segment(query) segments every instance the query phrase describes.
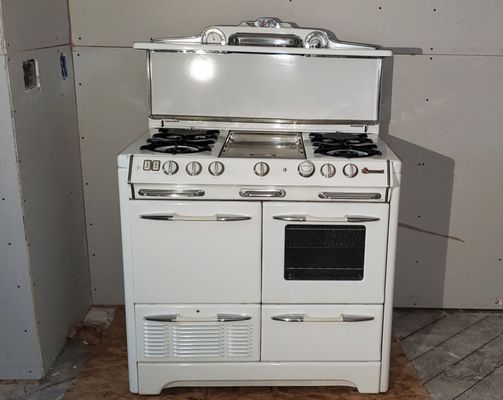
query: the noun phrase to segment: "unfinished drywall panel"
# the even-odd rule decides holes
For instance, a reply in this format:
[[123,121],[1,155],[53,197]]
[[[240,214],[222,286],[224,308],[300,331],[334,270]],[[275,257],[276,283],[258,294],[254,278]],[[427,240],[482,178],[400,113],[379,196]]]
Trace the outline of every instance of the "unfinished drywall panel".
[[2,5],[0,1],[0,54],[5,54],[6,50],[5,45],[5,41],[3,25],[3,18]]
[[0,218],[2,229],[0,229],[0,270],[2,275],[0,281],[0,319],[1,323],[0,336],[0,379],[37,379],[42,377],[43,372],[32,293],[32,286],[30,276],[28,251],[23,222],[22,204],[16,156],[14,133],[10,104],[8,78],[6,66],[6,56],[0,56]]
[[70,29],[68,13],[68,5],[67,0],[1,0],[3,12],[5,39],[6,37],[6,47],[9,52],[54,46],[68,44],[70,43]]
[[122,264],[116,158],[118,153],[147,128],[147,117],[148,113],[147,96],[146,56],[144,52],[131,49],[112,48],[83,48],[77,47],[74,51],[78,112],[88,238],[89,256],[92,283],[93,299],[94,304],[123,304]]
[[426,307],[502,308],[498,300],[503,298],[503,233],[501,229],[503,193],[501,183],[503,137],[501,130],[503,115],[500,110],[503,103],[503,61],[502,57],[397,56],[394,61],[392,117],[389,133],[385,138],[404,160],[400,218],[401,226],[399,238],[396,291],[398,305]]
[[276,16],[285,21],[293,21],[302,26],[324,27],[330,29],[342,40],[369,42],[389,47],[404,47],[414,52],[421,48],[425,53],[444,54],[503,54],[501,43],[500,27],[503,16],[503,3],[498,0],[487,0],[482,3],[468,0],[384,0],[377,2],[362,0],[279,0],[275,1],[261,0],[254,1],[240,0],[189,1],[179,0],[70,0],[73,42],[80,46],[130,46],[135,41],[156,37],[198,34],[206,26],[218,24],[236,24],[243,20],[254,20],[261,16]]
[[[87,255],[76,107],[73,75],[72,56],[70,45],[36,50],[15,52],[9,55],[8,62],[21,184],[22,188],[24,213],[33,287],[33,297],[45,370],[48,368],[65,343],[68,328],[82,318],[90,305],[90,285]],[[35,80],[38,84],[31,88],[26,87],[23,64],[30,60],[35,62],[38,75]]]

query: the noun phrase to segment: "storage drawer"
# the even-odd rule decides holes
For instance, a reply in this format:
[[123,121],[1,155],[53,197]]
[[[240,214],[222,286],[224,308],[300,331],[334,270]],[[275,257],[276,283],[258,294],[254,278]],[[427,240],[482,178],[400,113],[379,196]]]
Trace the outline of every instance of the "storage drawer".
[[262,340],[261,361],[380,361],[381,355],[382,316],[383,308],[379,305],[263,305],[262,310]]
[[216,304],[212,305],[136,305],[135,309],[137,340],[137,361],[142,362],[196,362],[233,361],[259,361],[260,325],[260,305],[234,305]]

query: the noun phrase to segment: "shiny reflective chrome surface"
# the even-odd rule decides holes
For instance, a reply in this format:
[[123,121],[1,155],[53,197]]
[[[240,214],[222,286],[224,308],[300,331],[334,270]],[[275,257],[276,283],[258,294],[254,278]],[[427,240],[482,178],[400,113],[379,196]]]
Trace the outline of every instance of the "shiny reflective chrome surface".
[[269,158],[292,159],[305,159],[305,152],[301,133],[281,133],[273,132],[231,131],[228,136],[219,157],[236,158]]
[[252,46],[286,47],[303,47],[302,39],[296,35],[290,34],[281,34],[259,33],[239,32],[229,36],[229,45]]

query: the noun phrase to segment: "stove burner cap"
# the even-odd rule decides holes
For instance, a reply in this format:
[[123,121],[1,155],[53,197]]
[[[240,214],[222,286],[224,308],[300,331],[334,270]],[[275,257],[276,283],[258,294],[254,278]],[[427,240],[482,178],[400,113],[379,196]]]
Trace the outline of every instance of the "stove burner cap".
[[139,148],[142,150],[147,150],[164,153],[175,154],[186,154],[207,151],[211,151],[211,147],[216,141],[219,134],[218,130],[189,129],[169,128],[158,128],[157,133],[153,134],[152,137],[147,139],[147,143]]
[[363,133],[339,132],[329,132],[325,133],[311,133],[310,136],[312,144],[315,149],[314,152],[328,156],[346,158],[357,158],[368,157],[382,154],[377,148],[377,146],[367,134]]

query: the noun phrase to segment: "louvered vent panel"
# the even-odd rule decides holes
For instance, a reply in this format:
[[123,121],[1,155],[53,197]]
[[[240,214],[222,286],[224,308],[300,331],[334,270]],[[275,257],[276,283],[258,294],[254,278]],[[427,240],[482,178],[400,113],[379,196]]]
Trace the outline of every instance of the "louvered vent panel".
[[145,320],[143,325],[144,343],[144,356],[151,358],[164,358],[169,357],[169,327],[164,322],[150,321]]
[[243,324],[239,325],[237,324],[235,325],[231,325],[227,330],[227,353],[229,357],[248,357],[252,355],[252,326],[249,324]]
[[173,357],[180,357],[189,358],[220,357],[224,356],[224,327],[220,324],[211,324],[197,323],[191,324],[185,323],[183,324],[175,324],[173,327],[172,341],[173,345]]
[[253,331],[252,324],[246,323],[175,323],[151,321],[144,320],[143,326],[144,342],[144,357],[161,361],[161,359],[168,360],[192,359],[197,360],[209,360],[245,358],[253,356]]

